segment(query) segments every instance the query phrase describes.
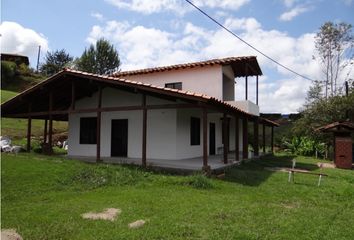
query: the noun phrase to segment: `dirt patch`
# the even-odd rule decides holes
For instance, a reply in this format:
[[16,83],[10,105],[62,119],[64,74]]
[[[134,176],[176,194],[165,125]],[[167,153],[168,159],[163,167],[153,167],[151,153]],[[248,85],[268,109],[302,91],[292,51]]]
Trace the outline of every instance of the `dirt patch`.
[[335,165],[332,163],[319,163],[321,162],[317,163],[317,166],[321,168],[335,168]]
[[23,238],[17,233],[15,229],[4,229],[2,230],[1,231],[1,240],[23,240]]
[[[288,172],[293,169],[289,168],[286,168],[276,167],[266,167],[263,169],[270,171],[277,171],[284,172]],[[309,170],[296,168],[292,170],[295,170],[299,172],[309,172]]]
[[112,221],[116,220],[116,219],[121,212],[121,210],[120,209],[112,208],[108,208],[101,212],[98,213],[92,212],[85,213],[81,215],[84,219],[99,220],[107,220]]
[[139,228],[143,226],[146,222],[143,220],[138,220],[136,221],[129,224],[128,223],[128,227],[132,229],[135,228]]

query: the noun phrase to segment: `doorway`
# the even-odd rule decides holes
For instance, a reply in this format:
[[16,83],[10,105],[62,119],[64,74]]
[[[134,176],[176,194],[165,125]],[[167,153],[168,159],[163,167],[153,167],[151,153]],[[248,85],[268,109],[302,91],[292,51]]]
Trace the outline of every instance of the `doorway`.
[[111,129],[111,156],[114,156],[127,157],[128,143],[128,119],[114,119],[112,120]]

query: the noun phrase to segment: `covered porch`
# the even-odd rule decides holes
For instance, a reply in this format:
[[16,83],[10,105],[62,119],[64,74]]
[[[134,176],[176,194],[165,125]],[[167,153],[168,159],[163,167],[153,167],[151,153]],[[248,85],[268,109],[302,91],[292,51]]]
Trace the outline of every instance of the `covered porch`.
[[[44,130],[44,146],[48,148],[46,152],[51,154],[53,126],[52,121],[57,120],[67,121],[70,114],[81,113],[91,113],[97,115],[95,141],[95,155],[81,158],[91,162],[124,163],[129,163],[141,165],[145,167],[153,166],[166,168],[211,171],[237,164],[244,159],[249,159],[248,143],[253,141],[254,151],[254,157],[259,157],[259,125],[263,126],[263,150],[265,154],[265,126],[272,127],[271,147],[273,151],[273,128],[275,124],[267,120],[240,110],[226,103],[212,97],[181,90],[169,89],[127,80],[75,71],[67,69],[15,97],[2,105],[2,113],[4,117],[28,119],[27,138],[27,151],[31,150],[31,119],[45,119]],[[147,158],[147,118],[148,112],[158,109],[186,109],[186,108],[200,111],[201,148],[200,157],[174,160]],[[101,156],[101,125],[102,113],[109,112],[119,112],[121,111],[141,111],[142,115],[140,136],[141,142],[141,157],[137,158],[119,157],[107,157]],[[208,122],[209,114],[216,112],[222,114],[222,129],[223,149],[223,155],[209,155],[208,146]],[[102,106],[102,90],[107,87],[111,87],[132,93],[139,97],[137,105]],[[85,97],[90,97],[97,92],[95,107],[80,109],[75,105],[76,101]],[[174,101],[168,104],[151,104],[146,101],[149,96],[157,97]],[[234,122],[234,137],[235,151],[230,151],[230,121]],[[254,122],[254,139],[248,139],[248,122]],[[241,128],[243,148],[239,149],[240,133]]]

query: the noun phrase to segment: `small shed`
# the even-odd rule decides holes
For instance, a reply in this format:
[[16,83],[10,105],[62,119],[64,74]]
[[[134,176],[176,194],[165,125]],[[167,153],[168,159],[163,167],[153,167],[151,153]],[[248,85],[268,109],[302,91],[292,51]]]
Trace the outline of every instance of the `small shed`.
[[345,121],[347,122],[335,122],[319,128],[317,129],[323,132],[332,132],[334,136],[334,162],[336,167],[346,169],[351,169],[353,164],[353,150],[351,134],[354,130],[354,124],[351,122]]

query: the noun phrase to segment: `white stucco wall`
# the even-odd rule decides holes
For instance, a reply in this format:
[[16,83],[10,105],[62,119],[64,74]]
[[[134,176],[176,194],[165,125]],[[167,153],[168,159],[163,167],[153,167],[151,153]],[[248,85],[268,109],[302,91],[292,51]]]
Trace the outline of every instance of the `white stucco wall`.
[[[147,158],[176,159],[176,109],[168,109],[166,110],[149,110],[147,116]],[[138,110],[136,111],[127,111],[103,112],[101,122],[101,157],[109,157],[111,154],[111,125],[112,119],[128,119],[128,157],[133,158],[140,158],[142,151],[142,111]],[[95,117],[97,113],[76,113],[69,115],[69,145],[68,156],[96,156],[96,144],[79,144],[80,128],[80,117]],[[102,95],[102,107],[123,106],[128,106],[141,105],[141,94],[136,94],[122,91],[110,88],[104,88]],[[97,92],[90,97],[82,99],[76,102],[77,109],[83,109],[97,106]],[[155,104],[176,103],[169,101],[152,97],[147,97],[148,104]]]
[[216,65],[214,66],[189,68],[170,71],[145,74],[124,77],[130,80],[138,81],[164,87],[165,83],[182,82],[182,90],[189,90],[197,93],[201,93],[218,98],[219,99],[223,99],[222,77],[223,73],[222,70],[222,66]]
[[[202,156],[203,148],[202,113],[201,109],[158,109],[154,110],[148,110],[147,119],[147,158],[154,159],[182,159]],[[111,153],[111,124],[113,119],[128,119],[128,158],[141,158],[142,148],[142,110],[128,111],[102,112],[101,129],[101,157],[110,157]],[[97,113],[76,113],[74,114],[69,114],[69,145],[68,156],[96,156],[96,144],[79,144],[80,130],[80,117],[95,117]],[[102,107],[127,106],[141,105],[142,98],[141,94],[126,92],[110,88],[104,88],[102,98]],[[222,130],[221,113],[208,113],[208,134],[207,138],[209,155],[209,122],[215,123],[215,143],[216,147],[215,152],[217,153],[219,147],[222,147]],[[200,132],[200,145],[194,146],[190,145],[190,117],[197,117],[201,119]],[[93,108],[97,106],[97,92],[91,96],[77,101],[76,105],[76,109]],[[156,104],[177,103],[174,101],[170,101],[148,96],[147,101],[148,104]],[[230,150],[234,150],[234,121],[232,118],[230,124]],[[240,150],[242,150],[242,122],[240,119]]]

